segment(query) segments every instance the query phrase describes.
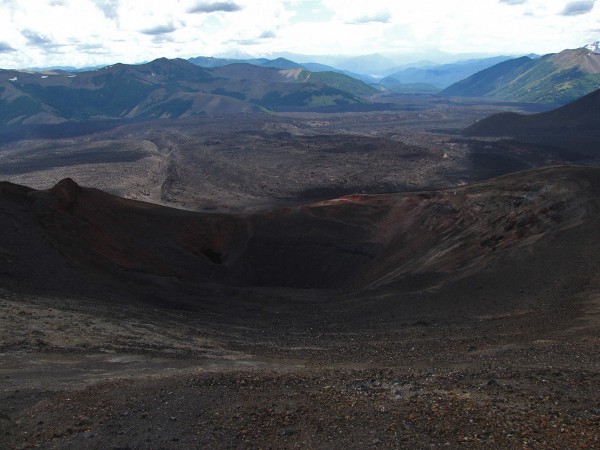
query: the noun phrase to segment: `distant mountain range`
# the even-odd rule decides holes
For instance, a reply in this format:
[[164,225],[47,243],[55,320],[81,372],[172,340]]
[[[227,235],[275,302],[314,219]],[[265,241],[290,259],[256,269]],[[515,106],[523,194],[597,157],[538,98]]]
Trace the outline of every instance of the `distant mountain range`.
[[283,69],[305,69],[311,72],[332,72],[344,74],[367,83],[375,83],[376,79],[367,75],[356,73],[331,66],[317,63],[306,63],[300,64],[288,59],[282,57],[274,59],[260,58],[242,59],[220,58],[199,56],[187,59],[190,62],[203,68],[213,68],[233,64],[249,64],[264,67]]
[[345,70],[366,75],[377,76],[393,67],[397,66],[397,63],[389,58],[378,54],[372,54],[370,55],[365,55],[349,58],[336,63],[336,67]]
[[258,58],[245,60],[208,57],[169,60],[164,58],[140,65],[117,64],[92,70],[75,71],[55,70],[34,71],[0,70],[0,125],[27,124],[46,124],[128,118],[172,118],[192,115],[234,113],[258,111],[337,111],[378,108],[383,105],[370,105],[369,97],[381,91],[436,94],[444,86],[458,79],[465,78],[445,88],[440,94],[448,96],[487,97],[510,101],[564,104],[600,88],[600,54],[596,53],[600,42],[582,48],[534,58],[527,56],[513,59],[503,56],[438,65],[425,61],[418,62],[419,67],[389,67],[394,62],[380,55],[370,55],[345,61],[345,68],[352,67],[364,71],[372,63],[374,72],[388,73],[384,78],[375,78],[319,63],[298,63],[285,58],[270,59]]
[[429,61],[416,62],[407,66],[398,66],[390,59],[380,55],[373,54],[337,61],[335,66],[312,62],[304,63],[298,63],[286,58],[268,59],[264,58],[248,59],[233,59],[227,58],[201,57],[189,58],[190,62],[204,68],[214,68],[236,63],[243,63],[266,67],[285,69],[301,68],[313,72],[331,72],[340,73],[362,81],[380,90],[387,90],[398,93],[437,93],[450,85],[491,66],[511,58],[510,56],[499,56],[490,58],[472,59],[446,64],[439,64]]
[[525,57],[507,60],[475,74],[450,86],[442,91],[442,95],[476,97],[489,97],[511,101],[565,104],[600,88],[600,54],[595,53],[588,48],[581,48],[572,50],[565,50],[559,53],[546,55],[536,59]]
[[201,56],[197,57],[189,58],[188,61],[195,65],[205,68],[210,68],[221,67],[226,65],[243,63],[250,64],[262,67],[268,67],[282,69],[289,69],[302,68],[301,65],[285,58],[268,59],[266,58],[244,59],[222,58],[208,57]]
[[[265,110],[313,110],[326,107],[332,109],[367,103],[365,97],[375,93],[375,89],[358,80],[339,73],[327,72],[314,73],[301,68],[276,68],[245,64],[233,64],[210,68],[203,68],[181,59],[170,60],[163,58],[146,64],[136,65],[117,64],[100,69],[75,73],[61,71],[41,72],[0,70],[0,125],[13,124],[40,124],[120,118],[170,118],[194,115],[246,112]],[[282,60],[282,67],[288,64]]]
[[439,91],[482,70],[509,59],[509,56],[498,56],[492,58],[476,59],[441,65],[434,64],[424,67],[408,67],[389,74],[388,76],[380,81],[380,84],[389,89],[394,90],[405,85],[421,84],[423,88],[427,87],[429,91]]

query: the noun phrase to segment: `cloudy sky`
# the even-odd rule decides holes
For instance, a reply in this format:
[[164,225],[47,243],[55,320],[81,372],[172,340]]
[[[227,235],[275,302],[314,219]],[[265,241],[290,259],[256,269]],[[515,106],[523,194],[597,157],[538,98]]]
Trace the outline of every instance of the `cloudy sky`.
[[225,0],[0,0],[0,68],[42,67],[66,65],[75,66],[141,62],[160,57],[225,56],[276,56],[282,52],[316,55],[354,55],[382,53],[399,59],[428,52],[504,54],[548,53],[581,46],[600,39],[600,1],[591,0]]

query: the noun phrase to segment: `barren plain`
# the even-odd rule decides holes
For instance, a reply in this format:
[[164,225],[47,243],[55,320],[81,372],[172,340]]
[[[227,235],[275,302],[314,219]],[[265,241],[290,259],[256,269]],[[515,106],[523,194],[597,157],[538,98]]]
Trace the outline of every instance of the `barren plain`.
[[575,156],[571,150],[495,138],[465,138],[459,130],[492,113],[505,110],[532,111],[531,106],[409,96],[399,99],[405,110],[365,113],[260,115],[120,123],[83,133],[55,126],[25,135],[3,134],[0,158],[0,214],[0,447],[10,448],[600,448],[600,355],[598,351],[600,324],[600,172],[594,155]]
[[564,163],[574,158],[560,156],[548,149],[528,155],[526,149],[536,146],[510,145],[497,149],[494,143],[486,141],[478,147],[459,138],[456,133],[477,120],[499,111],[539,111],[540,105],[490,103],[485,100],[454,100],[433,96],[406,95],[381,98],[382,103],[397,103],[398,110],[389,112],[253,114],[136,122],[101,122],[80,127],[72,124],[18,129],[0,135],[0,176],[5,180],[40,189],[47,189],[63,178],[70,177],[82,185],[101,189],[120,196],[195,210],[238,210],[261,209],[357,193],[373,193],[411,191],[457,185],[537,166]]

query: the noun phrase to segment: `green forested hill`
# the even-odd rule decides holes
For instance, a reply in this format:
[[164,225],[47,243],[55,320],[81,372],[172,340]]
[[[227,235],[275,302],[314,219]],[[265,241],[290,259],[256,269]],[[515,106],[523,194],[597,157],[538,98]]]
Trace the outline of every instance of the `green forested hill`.
[[136,65],[117,64],[96,70],[74,73],[59,71],[38,72],[28,71],[0,70],[0,125],[15,124],[46,124],[75,121],[146,117],[166,118],[205,114],[248,112],[267,109],[282,110],[303,110],[324,107],[342,107],[369,102],[366,97],[377,91],[362,82],[342,74],[326,72],[313,73],[301,68],[282,69],[244,64],[232,64],[220,67],[203,68],[181,59],[170,60],[162,58],[146,64]]
[[600,55],[585,49],[576,49],[548,55],[535,59],[524,57],[506,61],[486,69],[450,86],[442,91],[442,95],[489,97],[514,101],[565,104],[600,88]]

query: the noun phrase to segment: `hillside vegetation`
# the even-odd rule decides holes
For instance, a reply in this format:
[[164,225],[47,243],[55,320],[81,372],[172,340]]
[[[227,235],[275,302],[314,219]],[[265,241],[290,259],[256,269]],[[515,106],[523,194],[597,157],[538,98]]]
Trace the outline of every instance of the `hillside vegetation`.
[[444,89],[441,94],[452,96],[490,97],[507,100],[525,102],[565,104],[600,88],[600,56],[585,49],[576,49],[548,55],[535,59],[523,57],[506,61],[479,72]]
[[75,74],[61,71],[40,72],[0,70],[0,125],[29,124],[41,124],[122,118],[172,118],[199,115],[248,112],[263,110],[302,110],[337,107],[367,103],[366,97],[377,91],[364,83],[345,75],[331,72],[313,73],[300,68],[282,69],[237,63],[213,68],[203,68],[181,59],[173,60],[162,58],[143,65],[118,64],[99,69]]

